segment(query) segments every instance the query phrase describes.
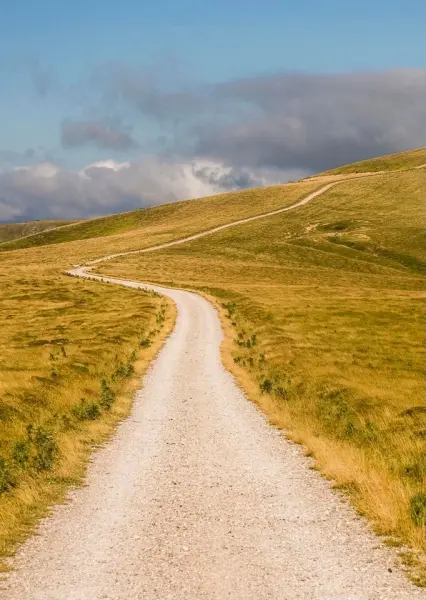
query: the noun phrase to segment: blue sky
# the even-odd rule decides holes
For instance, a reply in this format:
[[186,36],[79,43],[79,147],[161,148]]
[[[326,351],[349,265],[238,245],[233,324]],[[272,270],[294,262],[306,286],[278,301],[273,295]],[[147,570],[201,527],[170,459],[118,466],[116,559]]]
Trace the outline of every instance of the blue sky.
[[[158,139],[165,138],[168,145],[176,135],[176,123],[191,122],[191,135],[199,131],[201,115],[225,110],[211,102],[202,106],[196,120],[192,111],[175,114],[172,99],[163,97],[166,92],[191,93],[194,102],[194,90],[209,89],[212,97],[223,96],[223,85],[241,80],[253,82],[287,73],[304,73],[312,76],[403,69],[422,69],[424,65],[423,29],[426,13],[423,0],[360,0],[353,2],[342,0],[218,0],[214,3],[191,0],[147,1],[77,0],[66,2],[55,0],[22,1],[15,3],[3,3],[0,24],[0,72],[3,92],[0,96],[0,164],[28,164],[47,160],[75,170],[94,160],[134,160],[141,154],[158,153]],[[150,92],[150,103],[165,102],[172,117],[168,123],[150,110],[140,108],[141,87],[148,85],[156,88]],[[250,114],[266,110],[265,100],[261,106],[238,93],[239,110],[230,117],[234,121],[251,104]],[[90,133],[82,133],[82,125],[64,141],[63,122],[90,124]],[[104,143],[108,132],[101,132],[95,121],[121,135],[130,136],[135,143],[126,144],[123,137]],[[183,153],[182,135],[177,148],[175,138],[170,152]],[[99,72],[105,73],[101,85],[98,80]]]

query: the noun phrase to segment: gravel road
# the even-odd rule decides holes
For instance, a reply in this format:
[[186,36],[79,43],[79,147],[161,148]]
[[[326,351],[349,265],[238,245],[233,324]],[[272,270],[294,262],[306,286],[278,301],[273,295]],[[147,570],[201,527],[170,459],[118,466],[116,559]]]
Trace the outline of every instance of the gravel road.
[[[306,204],[342,182],[343,181],[339,180],[325,185],[319,189],[311,193],[294,204],[286,207],[230,222],[195,234],[158,245],[148,247],[143,249],[123,252],[112,254],[87,262],[86,265],[92,265],[110,260],[119,257],[155,251],[177,245],[216,233],[217,232],[243,224],[256,220],[262,219],[295,209]],[[352,177],[345,180],[352,179]]]
[[[309,469],[310,463],[298,446],[285,440],[247,400],[221,364],[219,348],[222,336],[219,320],[213,307],[197,294],[149,286],[173,298],[178,307],[177,327],[148,371],[143,388],[137,394],[132,414],[119,426],[112,440],[94,454],[87,476],[87,485],[70,493],[70,503],[56,507],[51,516],[40,523],[39,534],[28,540],[17,554],[15,568],[0,595],[1,600],[267,600],[426,600],[425,592],[408,583],[394,564],[394,554],[380,543],[363,522],[318,473]],[[130,287],[139,287],[133,282],[114,280]],[[75,271],[84,277],[82,268]]]

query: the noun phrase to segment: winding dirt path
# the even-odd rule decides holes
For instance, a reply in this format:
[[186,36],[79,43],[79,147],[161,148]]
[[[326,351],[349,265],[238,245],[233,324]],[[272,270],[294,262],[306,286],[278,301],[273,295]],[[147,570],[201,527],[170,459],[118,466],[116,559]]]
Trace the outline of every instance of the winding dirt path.
[[394,565],[394,554],[383,546],[351,509],[310,466],[299,447],[284,439],[244,396],[222,364],[219,350],[222,336],[219,319],[211,303],[194,293],[89,274],[79,267],[72,274],[108,281],[133,288],[148,287],[168,296],[177,304],[178,315],[175,329],[147,373],[143,388],[138,392],[131,415],[119,427],[111,442],[95,453],[89,467],[85,487],[71,491],[68,504],[55,507],[52,516],[40,522],[39,533],[24,543],[16,558],[15,567],[0,595],[1,600],[425,600],[426,594],[409,583]]
[[86,265],[92,265],[125,256],[155,251],[173,246],[178,245],[203,237],[213,234],[220,231],[256,220],[265,218],[292,210],[301,206],[305,205],[338,184],[342,183],[342,180],[329,183],[290,206],[238,220],[207,230],[182,238],[161,244],[138,250],[128,251],[109,255],[87,262]]

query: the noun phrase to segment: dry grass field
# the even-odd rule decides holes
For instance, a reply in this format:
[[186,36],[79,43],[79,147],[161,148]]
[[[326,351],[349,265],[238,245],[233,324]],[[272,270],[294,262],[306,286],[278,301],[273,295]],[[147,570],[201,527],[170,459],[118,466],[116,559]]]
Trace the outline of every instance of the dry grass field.
[[[423,390],[424,338],[422,320],[424,252],[422,244],[424,173],[419,167],[419,151],[382,159],[379,167],[387,172],[345,181],[302,208],[242,225],[159,252],[122,258],[96,266],[99,273],[193,289],[208,295],[218,306],[226,332],[222,357],[251,399],[257,402],[273,421],[315,457],[317,468],[340,487],[390,544],[405,544],[405,561],[412,564],[416,582],[425,584],[417,553],[424,550],[424,521],[426,514],[424,443],[426,430]],[[141,373],[173,323],[173,308],[159,297],[93,281],[84,281],[61,274],[65,268],[109,254],[144,248],[190,235],[231,221],[291,205],[331,180],[345,179],[345,173],[375,171],[370,165],[282,186],[183,202],[92,220],[0,245],[0,277],[2,308],[0,414],[2,427],[0,437],[0,551],[9,554],[50,502],[62,497],[67,485],[80,477],[91,445],[100,440],[129,409],[134,380],[131,372]],[[116,397],[111,409],[105,400],[111,393]]]
[[79,482],[91,448],[102,441],[112,430],[115,423],[129,413],[133,391],[140,383],[140,377],[172,326],[174,319],[174,309],[162,298],[151,293],[83,281],[64,275],[52,252],[43,263],[32,263],[14,252],[0,263],[0,285],[2,326],[0,330],[0,518],[0,555],[8,556],[28,533],[50,503],[60,501],[69,485]]
[[[8,556],[31,530],[48,505],[62,498],[68,486],[80,480],[90,449],[112,431],[113,425],[130,411],[132,393],[141,375],[174,322],[174,306],[154,295],[65,276],[64,272],[70,265],[88,260],[113,251],[131,250],[176,238],[241,217],[289,205],[321,186],[318,182],[307,182],[299,189],[297,185],[234,194],[169,205],[135,213],[146,226],[105,237],[99,237],[98,219],[50,231],[0,246],[6,250],[0,254],[0,287],[2,327],[0,333],[0,522],[0,555]],[[87,238],[61,243],[43,245],[47,236],[58,236],[77,226],[79,232],[90,223],[93,229],[84,231]],[[111,408],[104,407],[102,397],[109,397],[103,381],[113,393],[114,402]],[[131,213],[105,218],[113,223],[112,230]],[[16,244],[28,245],[29,240],[33,247],[9,251]]]
[[272,211],[293,204],[311,192],[321,187],[322,182],[317,180],[259,189],[254,189],[226,194],[195,200],[179,202],[86,221],[0,245],[0,251],[34,247],[67,242],[78,242],[74,245],[66,244],[74,257],[87,258],[95,258],[104,254],[141,248],[169,241],[175,238],[193,234],[228,222],[236,219],[248,217],[264,212]]
[[[199,290],[213,298],[221,306],[228,336],[223,358],[253,400],[257,401],[274,423],[286,429],[292,438],[304,444],[316,460],[317,467],[349,495],[358,509],[391,544],[405,543],[416,552],[424,550],[424,525],[426,502],[423,485],[426,472],[424,445],[426,427],[422,377],[424,364],[423,287],[424,252],[421,243],[422,229],[423,171],[415,170],[346,181],[309,204],[294,211],[237,227],[160,252],[122,258],[98,266],[97,271],[111,275]],[[407,564],[417,561],[409,551],[404,555]],[[419,568],[416,581],[426,581]]]
[[405,169],[417,168],[425,165],[426,161],[426,152],[425,148],[420,148],[409,151],[366,160],[336,168],[323,174],[330,175],[360,173],[386,171],[393,171]]

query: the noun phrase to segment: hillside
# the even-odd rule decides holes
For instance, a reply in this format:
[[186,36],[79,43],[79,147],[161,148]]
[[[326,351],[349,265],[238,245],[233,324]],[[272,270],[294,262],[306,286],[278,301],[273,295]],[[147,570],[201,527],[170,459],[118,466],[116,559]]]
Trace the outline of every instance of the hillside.
[[[253,189],[194,200],[177,202],[78,222],[58,221],[42,221],[18,224],[0,225],[0,251],[13,250],[68,242],[128,234],[127,242],[121,246],[126,249],[137,232],[143,229],[144,237],[147,233],[152,241],[156,233],[156,244],[166,240],[165,230],[186,228],[189,234],[198,231],[197,227],[204,229],[225,223],[237,217],[242,218],[273,210],[297,201],[299,192],[314,189],[318,185],[321,177],[415,168],[425,163],[425,149],[421,148],[412,151],[380,157],[340,167],[297,183],[260,189]],[[146,245],[146,241],[138,236],[137,247]],[[115,241],[111,241],[115,251],[120,251]]]
[[325,175],[335,175],[361,173],[385,171],[394,171],[404,169],[409,169],[424,166],[426,162],[426,148],[419,148],[414,150],[410,150],[402,153],[393,154],[374,158],[339,167],[323,173]]
[[[426,581],[415,556],[424,546],[423,520],[426,512],[422,480],[426,471],[423,448],[425,430],[423,388],[424,339],[422,324],[423,270],[426,258],[422,242],[424,175],[423,169],[399,171],[408,154],[382,158],[385,172],[366,176],[326,175],[290,184],[155,207],[68,226],[2,245],[0,276],[6,316],[0,335],[2,394],[0,452],[0,511],[7,509],[9,518],[0,525],[0,551],[10,552],[47,505],[81,473],[90,440],[97,442],[130,407],[122,393],[140,358],[145,368],[152,347],[170,330],[174,308],[153,294],[66,277],[61,273],[71,265],[110,254],[145,248],[187,236],[231,221],[289,206],[333,180],[342,182],[312,202],[293,211],[240,225],[169,249],[117,259],[97,266],[97,272],[198,290],[218,304],[225,330],[224,361],[253,401],[258,402],[274,424],[284,428],[315,457],[317,467],[349,495],[356,506],[393,545],[402,542],[412,549],[404,558],[416,568],[417,582]],[[29,461],[16,465],[17,448],[30,443],[31,453],[44,452],[25,432],[31,422],[51,436],[60,452],[46,469],[37,472]],[[105,393],[103,378],[119,400],[112,414],[99,408]],[[97,408],[81,402],[92,398]]]
[[379,174],[342,183],[305,207],[151,254],[128,256],[98,266],[96,271],[116,276],[199,290],[216,299],[228,317],[225,361],[251,396],[262,406],[273,422],[285,428],[315,456],[319,468],[349,494],[356,505],[393,544],[400,538],[414,548],[424,548],[423,516],[418,515],[426,469],[423,442],[425,428],[422,374],[424,361],[422,317],[423,271],[426,257],[422,241],[424,173],[420,170]]
[[129,249],[133,241],[137,249],[153,242],[160,243],[172,238],[175,233],[179,235],[182,231],[189,234],[225,223],[237,217],[242,218],[290,205],[295,202],[306,193],[321,186],[321,182],[308,182],[243,191],[194,200],[178,202],[85,221],[58,229],[44,232],[19,240],[0,245],[0,251],[13,250],[75,241],[90,240],[103,245],[105,241],[95,241],[108,237],[113,238],[108,240],[109,250]]
[[37,234],[44,231],[49,230],[69,224],[76,223],[76,221],[63,220],[53,221],[46,220],[48,221],[31,221],[19,223],[0,223],[0,243],[8,242],[16,239]]

